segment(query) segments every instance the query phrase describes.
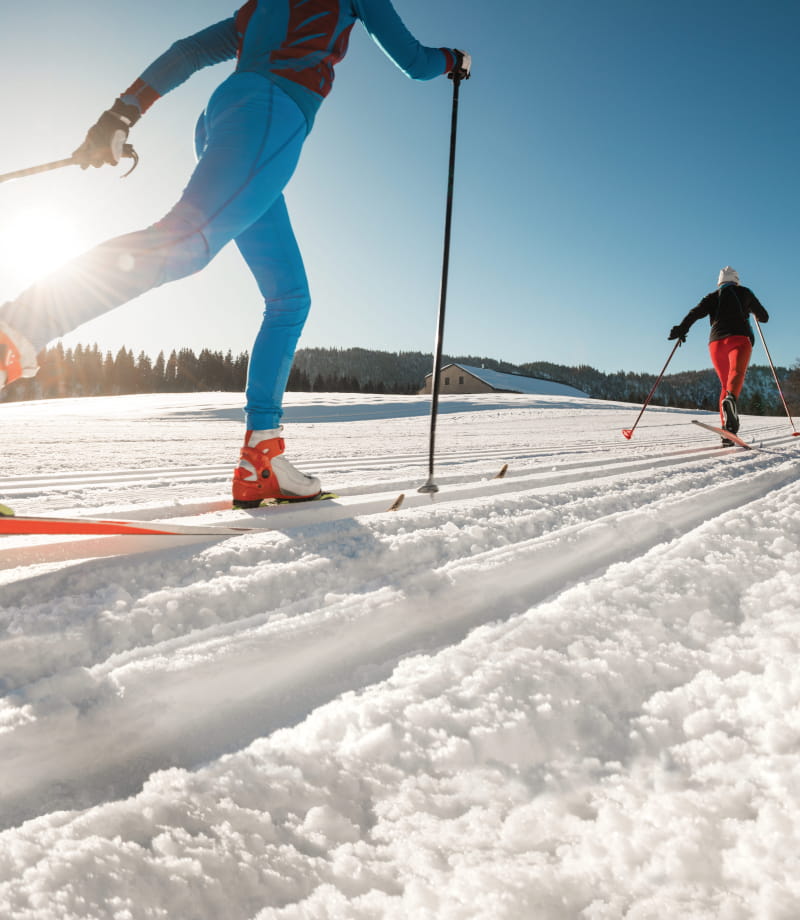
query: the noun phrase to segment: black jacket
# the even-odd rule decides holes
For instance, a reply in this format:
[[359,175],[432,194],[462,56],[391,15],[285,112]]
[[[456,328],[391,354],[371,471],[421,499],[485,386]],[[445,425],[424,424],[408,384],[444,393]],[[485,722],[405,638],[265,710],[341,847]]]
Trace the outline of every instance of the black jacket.
[[734,335],[746,335],[754,344],[754,334],[749,319],[751,312],[761,322],[767,322],[769,318],[768,313],[751,290],[743,286],[729,283],[708,294],[691,310],[676,328],[682,336],[686,335],[694,322],[705,316],[709,317],[711,326],[709,341],[716,341]]

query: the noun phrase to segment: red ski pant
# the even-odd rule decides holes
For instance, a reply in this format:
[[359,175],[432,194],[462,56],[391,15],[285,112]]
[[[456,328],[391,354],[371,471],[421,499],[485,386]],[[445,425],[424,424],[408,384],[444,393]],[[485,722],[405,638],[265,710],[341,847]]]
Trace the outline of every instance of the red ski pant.
[[712,362],[721,384],[721,390],[719,402],[721,419],[723,426],[725,421],[722,411],[722,401],[728,391],[738,398],[741,392],[752,351],[752,344],[747,336],[734,335],[709,343],[709,350]]

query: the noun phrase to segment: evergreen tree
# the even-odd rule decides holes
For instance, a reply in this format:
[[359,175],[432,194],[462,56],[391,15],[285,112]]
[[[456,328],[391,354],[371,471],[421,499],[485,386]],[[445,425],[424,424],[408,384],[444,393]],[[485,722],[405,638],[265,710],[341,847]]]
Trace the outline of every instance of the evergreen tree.
[[196,391],[199,377],[198,372],[198,358],[190,348],[183,348],[178,351],[177,359],[176,388],[178,392],[189,392]]
[[103,361],[102,376],[102,393],[105,395],[112,395],[114,391],[115,379],[115,370],[114,359],[110,351],[107,351]]
[[787,374],[783,382],[782,387],[787,404],[792,415],[800,414],[800,360],[798,360]]
[[130,394],[135,392],[136,382],[136,369],[133,353],[123,346],[119,350],[114,360],[112,375],[112,393],[115,395]]
[[133,392],[140,393],[147,393],[154,392],[153,367],[150,357],[142,350],[137,358],[135,367],[134,388]]
[[178,389],[178,357],[176,351],[172,350],[166,365],[165,378],[165,392],[176,392]]
[[234,362],[234,372],[232,384],[232,392],[242,392],[245,390],[249,364],[249,354],[246,352],[241,352],[236,358]]
[[86,396],[91,394],[87,393],[86,383],[84,377],[84,349],[82,345],[78,343],[72,353],[68,368],[67,389],[70,396]]
[[102,393],[103,383],[103,357],[96,342],[91,348],[84,351],[82,369],[80,372],[80,379],[85,389],[86,395],[96,396]]
[[152,379],[154,392],[163,392],[166,384],[166,364],[164,352],[160,350],[153,368]]
[[308,392],[311,388],[310,382],[308,376],[305,371],[301,369],[295,364],[291,369],[287,385],[287,390],[297,392]]

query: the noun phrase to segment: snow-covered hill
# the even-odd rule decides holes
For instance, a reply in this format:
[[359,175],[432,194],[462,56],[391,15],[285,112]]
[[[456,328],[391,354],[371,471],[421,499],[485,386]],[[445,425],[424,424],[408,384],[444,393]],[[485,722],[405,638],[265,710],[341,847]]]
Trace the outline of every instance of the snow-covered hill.
[[[21,920],[222,920],[453,920],[709,918],[794,920],[800,913],[800,694],[797,586],[800,575],[800,444],[785,418],[745,418],[742,431],[759,450],[722,449],[680,410],[649,409],[630,442],[620,435],[636,418],[638,406],[544,396],[453,397],[441,402],[435,500],[415,492],[426,477],[428,405],[426,398],[293,394],[285,422],[291,458],[341,495],[335,501],[246,513],[223,508],[242,430],[237,396],[189,395],[52,401],[0,406],[0,499],[24,513],[131,517],[244,523],[262,529],[229,539],[118,538],[97,540],[0,537],[0,916]],[[399,511],[385,510],[401,491],[408,497]]]

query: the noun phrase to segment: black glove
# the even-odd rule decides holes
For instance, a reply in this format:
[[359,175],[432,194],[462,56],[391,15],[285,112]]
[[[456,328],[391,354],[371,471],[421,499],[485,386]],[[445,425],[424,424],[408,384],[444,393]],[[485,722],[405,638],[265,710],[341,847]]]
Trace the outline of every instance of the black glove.
[[471,58],[470,54],[464,51],[455,49],[450,49],[455,59],[455,63],[454,67],[448,74],[448,79],[453,79],[457,76],[460,79],[469,79],[471,71]]
[[686,342],[686,333],[681,326],[677,325],[673,326],[669,333],[668,340],[672,340],[679,339],[682,344]]
[[90,128],[82,145],[71,154],[81,168],[85,169],[90,166],[99,167],[105,164],[117,165],[122,157],[129,130],[139,118],[140,114],[135,106],[127,105],[118,99],[111,108],[103,113],[95,124]]

